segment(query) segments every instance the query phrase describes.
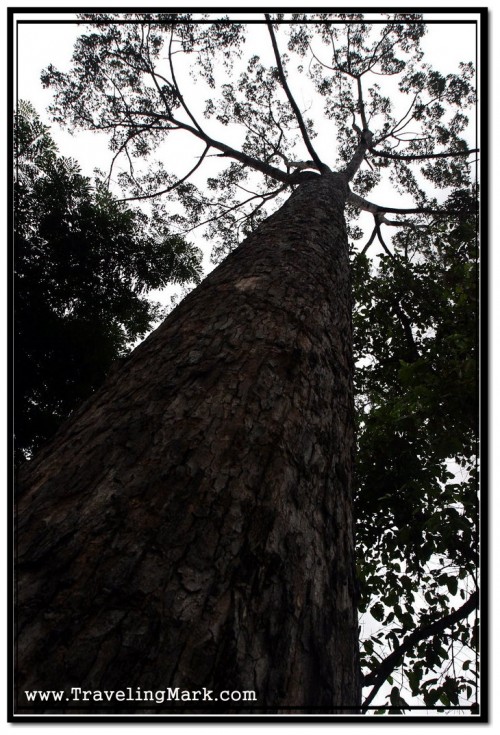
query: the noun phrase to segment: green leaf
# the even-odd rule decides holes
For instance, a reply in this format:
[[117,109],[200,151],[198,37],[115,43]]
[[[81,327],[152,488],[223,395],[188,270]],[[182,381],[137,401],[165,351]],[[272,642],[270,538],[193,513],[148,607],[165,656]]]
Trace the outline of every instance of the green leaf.
[[373,617],[376,621],[380,622],[383,620],[384,616],[384,607],[381,602],[378,602],[371,606],[369,613],[370,612]]

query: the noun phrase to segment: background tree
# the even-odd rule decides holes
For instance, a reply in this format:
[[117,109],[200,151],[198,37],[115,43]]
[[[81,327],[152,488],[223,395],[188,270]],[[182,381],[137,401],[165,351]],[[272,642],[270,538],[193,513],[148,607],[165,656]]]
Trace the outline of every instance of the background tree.
[[[356,650],[352,643],[354,592],[350,533],[351,381],[347,243],[341,219],[345,210],[351,241],[363,236],[355,220],[361,210],[373,215],[373,232],[364,246],[352,248],[358,387],[359,457],[357,475],[358,574],[361,585],[361,608],[384,627],[363,641],[364,684],[370,687],[363,706],[370,706],[382,683],[399,671],[389,702],[401,708],[410,694],[423,693],[426,704],[463,704],[476,698],[476,653],[467,658],[458,648],[476,650],[476,530],[475,424],[476,186],[464,110],[475,101],[472,63],[462,63],[456,74],[442,75],[424,60],[419,43],[426,29],[417,15],[383,15],[384,25],[371,25],[359,14],[294,15],[278,30],[269,16],[264,20],[271,60],[243,56],[245,34],[252,28],[254,49],[256,28],[226,21],[168,14],[86,14],[81,19],[95,22],[76,44],[73,69],[67,75],[49,67],[42,80],[56,91],[55,118],[72,126],[110,132],[114,167],[122,154],[131,165],[118,176],[129,197],[179,202],[184,208],[169,219],[186,230],[207,223],[209,238],[216,238],[215,259],[236,246],[243,235],[251,235],[164,324],[164,334],[198,333],[198,341],[177,342],[171,364],[193,365],[182,380],[199,381],[232,407],[205,457],[189,457],[196,440],[186,407],[193,399],[187,383],[162,376],[186,401],[176,462],[182,479],[175,492],[169,475],[168,504],[177,498],[173,517],[186,535],[168,543],[152,534],[164,554],[189,547],[190,565],[180,568],[181,587],[168,587],[170,595],[196,592],[219,616],[214,650],[200,638],[185,643],[184,672],[207,678],[206,666],[228,665],[236,681],[259,681],[265,704],[356,706]],[[49,501],[46,493],[31,494],[53,466],[81,465],[70,438],[84,428],[102,431],[98,407],[113,407],[116,417],[133,375],[142,377],[143,405],[158,381],[150,360],[162,339],[157,335],[140,348],[114,387],[100,393],[62,438],[32,466],[23,481],[26,580],[58,546],[74,521],[55,516],[50,543],[34,554],[40,535],[34,517]],[[256,468],[255,446],[273,448],[266,465],[280,470],[257,482],[274,509],[268,526],[262,514],[269,506],[253,498],[246,509],[261,529],[238,525],[241,487],[227,479],[242,460],[228,436],[244,436],[248,446],[245,469],[251,476]],[[216,520],[216,494],[224,488],[223,501],[237,515],[220,529],[235,543],[235,557],[221,551],[202,563],[203,553],[185,545],[188,537],[208,522],[199,505],[203,497]],[[199,155],[188,173],[175,179],[157,162],[138,174],[133,155],[146,158],[170,135],[199,140]],[[305,116],[291,90],[290,69],[311,79],[328,123],[320,128],[317,102],[313,122]],[[200,117],[196,96],[187,100],[179,82],[183,56],[212,90]],[[375,204],[365,197],[388,177],[405,205]],[[305,433],[299,436],[292,411],[278,430],[266,410],[282,408],[281,395],[299,410]],[[247,404],[238,425],[234,401],[240,385],[253,386],[265,403]],[[266,658],[271,648],[296,655],[296,640],[303,641],[300,675],[290,677],[289,658]],[[234,595],[226,613],[208,568],[234,580],[224,592]],[[243,358],[252,344],[268,370],[253,374]],[[36,599],[39,609],[56,611],[54,600],[65,591],[49,590]],[[209,330],[221,331],[216,353],[229,370],[215,372]],[[332,670],[333,649],[343,637],[352,651]],[[139,543],[117,511],[124,550]],[[144,584],[144,571],[122,575],[128,593]],[[311,592],[296,625],[296,592],[303,586]],[[141,455],[146,436],[140,421],[131,441]],[[242,615],[259,651],[245,648]],[[32,663],[53,650],[54,642],[31,652]],[[194,509],[195,525],[180,521],[185,504]],[[124,477],[116,452],[106,469]],[[196,185],[202,163],[209,164],[206,186]],[[291,191],[289,201],[266,221],[266,214]],[[149,626],[141,655],[158,639]],[[298,542],[295,508],[301,507],[302,538]],[[87,627],[70,635],[82,647]],[[217,121],[228,131],[226,136],[212,132]],[[343,628],[339,600],[349,611]],[[258,630],[257,618],[268,620],[265,633]],[[325,482],[329,492],[318,501],[318,490]],[[254,663],[264,652],[264,662],[258,674]],[[146,483],[143,459],[135,466]],[[151,534],[151,521],[142,520],[142,530]],[[176,611],[178,630],[183,631],[182,612]],[[295,61],[281,52],[285,42]],[[336,587],[342,579],[348,598]],[[249,597],[264,603],[257,611]],[[273,588],[274,603],[263,592]],[[308,384],[309,398],[298,387]],[[318,427],[318,414],[329,428]],[[259,440],[249,428],[259,426]],[[301,331],[310,323],[306,342]],[[304,630],[314,631],[305,644]]]
[[63,419],[102,383],[112,364],[128,352],[132,344],[147,333],[162,315],[161,306],[146,298],[147,292],[171,284],[200,279],[200,252],[179,236],[171,235],[163,224],[117,201],[103,185],[92,188],[90,179],[82,175],[76,161],[59,156],[49,131],[30,104],[20,101],[15,121],[16,171],[15,190],[15,401],[16,405],[15,448],[18,461],[30,455],[52,435]]
[[[380,625],[363,643],[364,661],[372,673],[367,674],[366,685],[376,683],[380,658],[395,650],[422,625],[427,634],[415,645],[406,648],[404,675],[397,678],[413,696],[421,695],[426,705],[459,705],[464,699],[476,697],[477,618],[467,622],[456,620],[451,630],[428,627],[442,619],[451,606],[469,614],[477,602],[476,586],[479,558],[477,478],[477,405],[477,323],[478,313],[477,232],[473,202],[461,191],[452,200],[465,202],[464,210],[451,227],[434,223],[431,236],[406,229],[393,239],[394,251],[381,254],[377,271],[372,271],[364,253],[354,259],[355,293],[359,299],[354,318],[359,362],[356,374],[358,407],[357,502],[357,541],[362,557],[357,564],[363,587],[361,610],[370,609]],[[392,657],[391,664],[401,666],[403,658]],[[381,668],[386,677],[392,669]]]

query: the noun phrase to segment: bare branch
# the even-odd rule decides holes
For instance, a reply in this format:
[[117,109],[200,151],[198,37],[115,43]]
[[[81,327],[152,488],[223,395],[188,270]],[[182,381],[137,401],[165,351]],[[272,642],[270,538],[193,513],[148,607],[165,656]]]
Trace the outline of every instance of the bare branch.
[[181,123],[172,119],[172,122],[174,122],[184,129],[192,133],[212,147],[220,150],[223,154],[240,162],[268,176],[273,179],[286,184],[290,183],[290,175],[286,172],[250,156],[208,136],[207,134],[197,130],[186,124]]
[[343,70],[340,65],[337,57],[337,53],[335,45],[334,36],[333,32],[330,31],[330,37],[332,44],[332,48],[334,56],[335,63],[337,64],[337,68],[341,71],[343,71]]
[[390,250],[386,244],[382,236],[379,218],[376,214],[375,219],[375,228],[378,239],[383,248],[386,253],[392,260],[397,261],[397,259]]
[[414,338],[412,329],[411,320],[405,312],[398,298],[395,298],[392,304],[395,313],[399,319],[409,350],[409,357],[412,362],[417,361],[420,357],[420,353]]
[[418,93],[416,93],[408,109],[404,115],[398,121],[394,123],[393,127],[384,135],[379,138],[375,141],[374,145],[377,145],[387,139],[391,137],[397,133],[403,130],[413,118],[413,115],[405,122],[406,119],[410,113],[414,106],[418,98]]
[[[280,181],[285,184],[290,183],[290,174],[255,158],[211,137],[205,132],[175,118],[172,114],[158,113],[150,111],[132,110],[128,110],[129,117],[135,116],[139,117],[154,118],[158,120],[164,120],[178,127],[178,128],[189,132],[210,146],[220,151],[224,155],[239,161],[245,165],[266,175],[275,180]],[[132,118],[130,124],[134,125]]]
[[347,26],[347,51],[346,55],[347,59],[347,67],[350,74],[352,74],[351,63],[350,42],[350,31],[351,27],[349,23]]
[[414,106],[418,98],[418,93],[416,93],[407,111],[403,116],[394,126],[391,132],[395,134],[403,130],[413,117],[413,116],[406,122],[404,122],[410,113]]
[[311,44],[309,42],[308,46],[312,56],[319,64],[325,68],[329,69],[329,70],[341,72],[343,71],[341,68],[337,67],[333,67],[328,65],[320,60],[316,55],[312,48]]
[[369,70],[374,74],[380,76],[393,76],[397,75],[401,73],[400,70],[396,70],[392,72],[377,72],[372,68]]
[[374,241],[377,234],[377,229],[376,224],[372,232],[368,241],[363,248],[360,253],[362,255],[366,253],[368,249]]
[[276,61],[280,81],[295,115],[305,144],[307,149],[315,163],[319,171],[326,172],[330,171],[329,167],[321,162],[310,140],[303,118],[295,100],[288,86],[284,72],[278,47],[269,14],[265,13],[266,21],[270,35]]
[[348,201],[354,206],[365,211],[371,212],[373,214],[393,213],[398,214],[438,214],[437,210],[430,208],[423,207],[411,208],[399,208],[387,207],[375,204],[352,192],[350,192],[348,196]]
[[190,111],[186,104],[177,82],[174,70],[172,55],[173,27],[172,28],[170,38],[168,55],[170,68],[172,79],[176,94],[182,106],[197,129],[203,134],[203,130],[196,120]]
[[368,64],[363,73],[364,74],[373,69],[374,66],[395,46],[396,42],[395,42],[383,53],[381,57],[377,57],[377,53],[379,48],[386,39],[388,35],[392,32],[392,28],[388,25],[383,31],[380,39],[375,46],[370,59],[369,58]]
[[150,130],[154,127],[154,123],[151,124],[144,126],[139,127],[129,132],[125,140],[119,147],[112,159],[109,169],[107,179],[108,186],[109,184],[116,161],[123,151],[127,151],[128,144],[136,137],[140,134],[145,131]]
[[403,220],[391,220],[387,219],[384,215],[379,215],[379,222],[388,226],[397,227],[406,227],[414,229],[425,229],[429,227],[429,224],[416,224],[415,222]]

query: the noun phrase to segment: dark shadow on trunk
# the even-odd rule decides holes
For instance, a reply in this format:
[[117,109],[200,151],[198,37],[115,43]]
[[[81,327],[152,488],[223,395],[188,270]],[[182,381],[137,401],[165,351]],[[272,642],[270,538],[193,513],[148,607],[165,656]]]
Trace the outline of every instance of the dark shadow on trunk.
[[[197,706],[177,702],[125,704],[108,709],[94,702],[38,708],[28,704],[23,691],[33,689],[151,690],[179,687],[183,690],[256,690],[255,711],[323,707],[339,712],[359,707],[360,687],[350,480],[353,449],[351,318],[348,249],[343,212],[348,187],[341,175],[329,174],[303,182],[279,211],[269,218],[188,297],[57,434],[53,442],[20,472],[17,532],[17,714],[40,711],[133,712],[201,712]],[[218,704],[202,705],[205,712],[249,710],[243,703]]]

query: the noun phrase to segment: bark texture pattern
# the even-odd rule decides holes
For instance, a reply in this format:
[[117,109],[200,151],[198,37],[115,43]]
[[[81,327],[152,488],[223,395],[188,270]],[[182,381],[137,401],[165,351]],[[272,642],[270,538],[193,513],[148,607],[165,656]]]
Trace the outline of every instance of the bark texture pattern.
[[[353,448],[351,313],[347,244],[343,210],[348,188],[340,175],[328,174],[302,183],[287,202],[233,253],[140,345],[101,389],[63,426],[51,444],[21,472],[17,520],[18,670],[19,712],[27,711],[24,689],[119,689],[129,686],[155,690],[169,687],[256,690],[258,708],[354,707],[360,702],[350,480]],[[148,711],[169,712],[167,705]]]

